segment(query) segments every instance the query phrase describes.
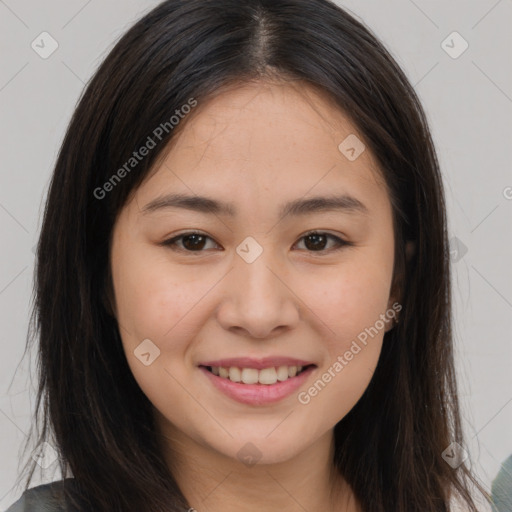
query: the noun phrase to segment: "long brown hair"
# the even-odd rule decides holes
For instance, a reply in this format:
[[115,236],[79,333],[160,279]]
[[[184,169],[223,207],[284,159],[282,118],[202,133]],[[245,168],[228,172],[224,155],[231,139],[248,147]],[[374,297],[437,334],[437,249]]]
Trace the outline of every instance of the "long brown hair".
[[[401,69],[372,32],[342,9],[326,0],[167,0],[143,17],[117,42],[86,87],[71,120],[54,169],[37,250],[32,339],[38,339],[38,389],[33,436],[40,442],[51,439],[59,454],[62,476],[74,476],[75,506],[98,511],[185,511],[188,506],[160,451],[150,402],[138,386],[127,364],[115,318],[110,315],[105,297],[110,285],[109,248],[113,226],[121,208],[161,155],[176,131],[164,129],[156,147],[120,180],[112,181],[107,195],[97,193],[156,129],[193,97],[199,104],[229,85],[271,76],[302,82],[323,90],[355,124],[378,161],[392,200],[395,228],[395,280],[403,308],[398,326],[386,333],[378,366],[362,398],[335,427],[335,464],[352,487],[365,512],[448,512],[450,496],[459,494],[469,510],[476,511],[467,486],[478,484],[464,464],[453,470],[441,454],[454,441],[463,444],[452,351],[450,268],[444,193],[438,162],[422,105]],[[404,248],[407,240],[415,243],[415,252],[407,262]],[[26,482],[28,488],[36,465],[31,459]]]

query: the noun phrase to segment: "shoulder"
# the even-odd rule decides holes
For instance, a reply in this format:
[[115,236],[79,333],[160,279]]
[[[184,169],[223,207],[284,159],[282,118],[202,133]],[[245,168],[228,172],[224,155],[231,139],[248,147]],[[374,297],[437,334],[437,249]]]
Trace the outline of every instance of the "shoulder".
[[504,512],[512,510],[512,454],[502,465],[500,471],[492,483],[492,493],[494,508],[497,512]]
[[64,500],[64,485],[67,487],[74,487],[74,478],[67,478],[67,479],[40,485],[26,490],[19,499],[8,508],[5,512],[74,512],[74,510],[66,506]]

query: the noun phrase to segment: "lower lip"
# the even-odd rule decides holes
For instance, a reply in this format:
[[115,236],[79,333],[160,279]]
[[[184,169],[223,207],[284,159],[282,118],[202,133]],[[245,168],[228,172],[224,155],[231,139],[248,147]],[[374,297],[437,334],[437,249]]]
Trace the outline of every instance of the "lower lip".
[[264,405],[277,402],[289,396],[300,388],[315,369],[315,366],[310,366],[298,375],[281,382],[279,381],[272,385],[260,384],[246,384],[233,382],[227,378],[223,378],[215,375],[204,367],[198,367],[207,377],[214,386],[230,398],[242,403],[252,405]]

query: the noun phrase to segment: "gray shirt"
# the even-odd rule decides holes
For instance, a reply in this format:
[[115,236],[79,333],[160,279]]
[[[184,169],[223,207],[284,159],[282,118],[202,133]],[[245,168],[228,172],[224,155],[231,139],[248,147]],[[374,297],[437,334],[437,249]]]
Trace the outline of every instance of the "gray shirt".
[[[23,493],[22,497],[7,509],[6,512],[76,512],[76,509],[70,505],[63,505],[63,480],[45,484],[29,489]],[[503,464],[501,469],[497,476],[494,480],[492,486],[493,512],[512,512],[512,455]],[[72,488],[74,487],[74,478],[69,478],[64,482]]]
[[[40,485],[29,489],[24,492],[20,499],[9,507],[5,512],[76,512],[76,509],[70,505],[65,505],[63,490],[64,479],[58,481]],[[74,488],[74,478],[66,478],[65,485]]]
[[502,465],[500,471],[492,484],[493,512],[512,512],[512,454]]

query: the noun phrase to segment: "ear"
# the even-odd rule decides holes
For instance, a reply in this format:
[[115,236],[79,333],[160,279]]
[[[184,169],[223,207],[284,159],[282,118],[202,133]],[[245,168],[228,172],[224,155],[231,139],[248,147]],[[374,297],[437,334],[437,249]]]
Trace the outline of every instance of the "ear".
[[416,249],[416,245],[412,240],[408,240],[410,241],[407,241],[405,246],[406,260],[406,265],[407,265],[412,257],[415,253]]
[[[399,312],[402,308],[404,282],[405,267],[399,276],[395,274],[387,307],[387,310],[395,311],[394,312],[395,317],[385,323],[387,324],[385,331],[386,333],[393,328],[399,321]],[[416,245],[411,239],[405,243],[405,266],[407,267],[412,257],[415,253]]]

